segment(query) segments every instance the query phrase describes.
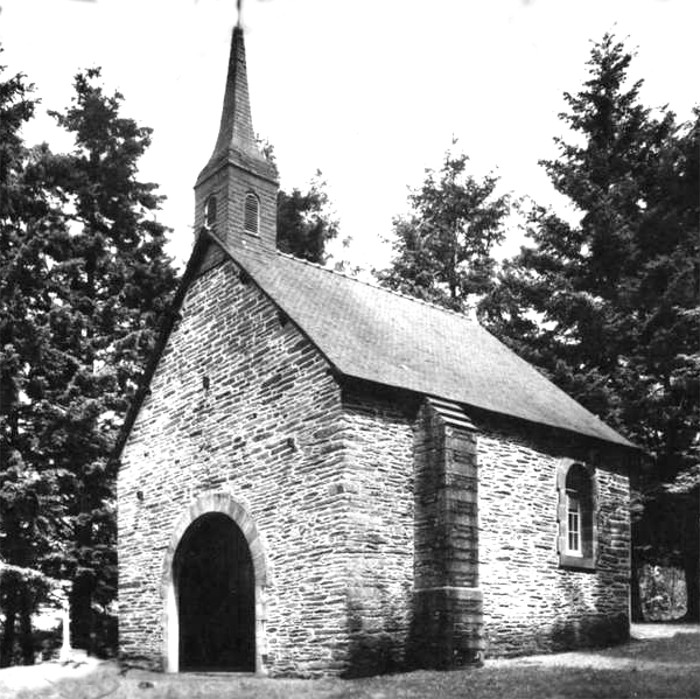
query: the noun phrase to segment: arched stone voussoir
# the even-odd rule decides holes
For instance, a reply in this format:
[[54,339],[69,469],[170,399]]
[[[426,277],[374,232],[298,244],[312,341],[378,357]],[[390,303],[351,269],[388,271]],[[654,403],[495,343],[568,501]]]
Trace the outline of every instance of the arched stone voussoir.
[[221,491],[206,491],[197,496],[187,509],[176,521],[163,563],[161,589],[162,594],[166,596],[168,588],[172,581],[172,567],[175,554],[182,538],[189,527],[194,521],[205,514],[218,513],[226,515],[232,519],[241,530],[248,544],[253,561],[255,574],[255,582],[257,586],[266,586],[268,578],[268,565],[261,539],[253,518],[243,506],[232,497],[229,493]]

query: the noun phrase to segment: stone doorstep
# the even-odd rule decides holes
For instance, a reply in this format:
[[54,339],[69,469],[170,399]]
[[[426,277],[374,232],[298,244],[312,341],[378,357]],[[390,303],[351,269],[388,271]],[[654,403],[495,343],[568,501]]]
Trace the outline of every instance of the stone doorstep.
[[258,678],[268,676],[264,673],[259,673],[247,671],[183,671],[175,673],[161,673],[156,676],[167,677],[177,676],[195,680],[199,678],[223,679],[236,678]]

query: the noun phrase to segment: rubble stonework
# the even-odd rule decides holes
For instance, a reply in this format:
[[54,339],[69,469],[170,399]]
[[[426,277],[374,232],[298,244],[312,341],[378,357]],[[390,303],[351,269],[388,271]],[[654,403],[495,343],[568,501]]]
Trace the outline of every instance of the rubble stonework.
[[413,564],[414,518],[413,514],[412,405],[391,400],[365,387],[344,389],[343,394],[343,419],[347,428],[346,455],[343,482],[339,486],[350,509],[350,529],[344,545],[348,556],[348,649],[346,674],[361,675],[393,671],[405,667],[405,654],[411,619],[411,603],[413,591]]
[[[436,630],[421,622],[420,634],[429,635],[456,624],[477,649],[485,646],[487,655],[516,654],[598,643],[627,633],[629,547],[627,476],[598,453],[596,473],[598,497],[598,564],[595,573],[562,570],[558,565],[556,467],[563,454],[578,458],[580,449],[562,447],[563,442],[528,439],[528,430],[499,431],[482,418],[473,431],[448,437],[467,455],[467,473],[440,472],[436,460],[425,461],[426,440],[445,443],[445,425],[417,410],[422,400],[393,401],[364,386],[343,391],[325,359],[290,322],[284,322],[274,305],[251,282],[242,281],[237,267],[229,261],[210,270],[193,283],[123,454],[119,482],[120,630],[122,653],[145,657],[153,665],[166,666],[164,567],[176,522],[201,493],[227,493],[254,521],[269,572],[261,600],[260,669],[275,675],[366,674],[410,667],[411,624],[416,622],[414,590],[442,587],[427,608],[447,626]],[[429,509],[439,496],[430,478],[458,485],[454,502],[443,500],[443,516]],[[463,550],[454,552],[452,532],[469,531],[469,520],[478,513],[478,555],[467,537],[453,537]],[[468,598],[454,590],[478,585],[478,593]],[[426,518],[442,528],[425,538]],[[438,666],[440,647],[433,645]],[[415,503],[424,503],[420,518]],[[465,523],[454,520],[460,510]]]
[[[613,449],[590,452],[565,436],[541,438],[536,428],[505,430],[491,427],[481,424],[478,438],[480,543],[479,565],[484,601],[485,629],[488,655],[509,655],[559,650],[621,641],[628,637],[630,546],[629,495],[627,468],[623,457]],[[597,558],[594,572],[560,567],[557,546],[559,527],[557,519],[557,466],[561,459],[586,463],[587,459],[594,459],[597,491]]]
[[265,595],[265,636],[262,654],[266,667],[279,673],[303,674],[342,668],[334,656],[334,642],[346,640],[346,562],[344,545],[349,529],[348,508],[336,491],[342,480],[341,459],[346,434],[341,415],[340,389],[328,371],[328,364],[292,324],[282,324],[275,308],[254,285],[241,283],[236,267],[229,261],[194,281],[181,312],[182,318],[171,339],[151,383],[151,391],[140,412],[123,453],[119,481],[120,643],[123,654],[148,657],[152,664],[164,665],[163,597],[161,586],[163,562],[176,520],[202,492],[216,490],[228,494],[245,508],[257,526],[271,573]]
[[[133,403],[118,446],[119,647],[124,657],[169,671],[205,668],[307,677],[326,674],[363,675],[417,667],[453,668],[494,655],[520,654],[613,642],[627,637],[630,531],[627,472],[638,456],[634,446],[578,404],[472,320],[276,252],[276,170],[260,153],[252,133],[242,28],[235,27],[220,130],[216,146],[195,187],[197,242],[143,384]],[[565,537],[567,467],[582,463],[588,497],[585,515],[586,550],[558,551]],[[198,590],[210,584],[210,599]]]
[[416,419],[414,449],[415,483],[414,488],[415,518],[413,631],[410,638],[412,661],[419,667],[449,668],[476,662],[483,651],[482,629],[483,625],[482,596],[478,586],[478,477],[476,451],[477,442],[474,427],[458,406],[429,399],[423,402]]

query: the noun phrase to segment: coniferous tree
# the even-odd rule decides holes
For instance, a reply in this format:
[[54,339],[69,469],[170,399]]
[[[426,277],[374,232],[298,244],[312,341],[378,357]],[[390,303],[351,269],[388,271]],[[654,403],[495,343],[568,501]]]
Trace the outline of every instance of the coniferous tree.
[[74,152],[54,158],[49,166],[55,180],[54,185],[65,199],[64,209],[70,230],[66,243],[69,252],[64,263],[52,271],[62,293],[59,303],[60,331],[54,333],[54,342],[75,359],[62,399],[65,410],[62,420],[53,423],[52,439],[60,444],[63,472],[70,474],[63,486],[70,493],[67,510],[72,526],[69,554],[65,561],[72,578],[71,601],[73,632],[79,645],[94,644],[93,604],[104,605],[113,599],[116,587],[115,476],[108,456],[155,341],[155,328],[175,287],[176,273],[164,251],[167,230],[154,218],[161,200],[156,185],[137,180],[137,162],[150,144],[150,130],[120,115],[122,95],[106,95],[98,83],[99,70],[90,70],[76,76],[74,102],[64,113],[53,113],[59,124],[75,138]]
[[491,254],[493,247],[503,240],[505,220],[510,211],[509,195],[495,196],[498,178],[490,175],[478,180],[467,172],[468,156],[447,151],[440,172],[427,170],[423,185],[409,194],[410,215],[396,218],[393,223],[395,239],[393,243],[394,255],[390,268],[377,273],[380,283],[394,290],[459,311],[465,311],[472,301],[485,293],[491,286],[496,263]]
[[46,429],[56,415],[53,401],[62,368],[62,357],[52,349],[49,323],[52,291],[50,268],[65,230],[44,184],[43,160],[47,152],[45,148],[27,149],[20,130],[33,116],[36,103],[23,76],[17,75],[0,82],[0,608],[3,616],[2,637],[0,641],[0,667],[18,661],[31,664],[34,658],[31,619],[46,579],[40,572],[48,554],[56,549],[56,543],[64,532],[62,526],[63,501],[59,491],[59,473],[45,438]]
[[[532,207],[528,231],[533,243],[506,265],[497,285],[482,305],[482,313],[490,328],[519,352],[546,371],[557,384],[649,452],[655,464],[652,480],[634,484],[646,492],[645,543],[639,541],[639,522],[635,528],[636,565],[643,549],[685,565],[691,614],[697,614],[697,516],[692,534],[680,545],[679,523],[654,513],[649,495],[661,493],[658,486],[688,472],[697,464],[698,406],[698,199],[697,124],[680,125],[668,109],[657,115],[639,102],[640,82],[628,85],[627,74],[633,55],[609,34],[591,50],[588,79],[578,94],[565,94],[568,111],[560,115],[575,136],[570,142],[556,138],[560,157],[543,163],[556,189],[573,203],[582,216],[577,224],[568,223],[544,207]],[[662,507],[666,513],[680,508]],[[685,491],[694,487],[692,477]]]
[[[20,188],[34,203],[29,210],[3,212],[3,390],[10,398],[2,432],[15,471],[20,466],[33,477],[35,510],[53,527],[44,537],[48,544],[33,560],[46,573],[71,581],[72,632],[75,645],[96,650],[95,605],[105,607],[116,594],[115,467],[108,457],[154,342],[156,325],[175,287],[176,274],[163,250],[167,231],[154,218],[160,201],[155,185],[138,181],[137,162],[149,144],[151,131],[120,115],[122,95],[106,95],[98,83],[99,71],[91,70],[76,76],[74,102],[64,113],[53,113],[59,124],[75,137],[75,149],[69,154],[54,155],[45,147],[34,149],[15,167]],[[32,512],[24,511],[17,526],[28,533]],[[40,498],[52,498],[53,510],[45,508]],[[3,134],[3,146],[13,141]]]

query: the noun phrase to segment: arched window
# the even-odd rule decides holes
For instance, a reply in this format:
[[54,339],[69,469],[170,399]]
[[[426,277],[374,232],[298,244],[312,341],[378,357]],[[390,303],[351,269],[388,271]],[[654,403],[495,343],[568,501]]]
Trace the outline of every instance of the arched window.
[[244,230],[249,233],[257,235],[259,230],[259,201],[257,196],[254,193],[250,192],[245,196],[244,215]]
[[560,563],[563,567],[591,570],[595,568],[596,529],[595,518],[595,473],[591,467],[578,463],[560,464],[557,481],[558,493],[558,517],[559,531],[558,544]]
[[205,204],[204,216],[205,224],[207,228],[212,229],[215,227],[217,215],[217,202],[215,196],[210,196],[207,200]]

